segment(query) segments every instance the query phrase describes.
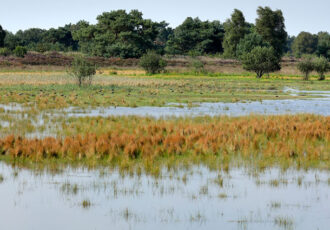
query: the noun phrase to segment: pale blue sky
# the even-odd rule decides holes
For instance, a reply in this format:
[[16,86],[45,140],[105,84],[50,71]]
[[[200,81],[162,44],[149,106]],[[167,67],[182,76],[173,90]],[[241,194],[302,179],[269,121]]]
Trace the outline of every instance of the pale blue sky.
[[20,29],[25,29],[34,27],[47,28],[62,26],[69,23],[74,23],[83,19],[92,23],[96,23],[96,16],[104,12],[119,9],[127,9],[125,10],[137,9],[143,12],[145,18],[149,18],[156,21],[160,21],[164,20],[168,22],[174,27],[182,23],[185,18],[189,16],[201,18],[203,20],[219,20],[222,22],[229,18],[234,8],[242,10],[248,22],[255,22],[256,14],[256,10],[258,6],[269,6],[273,9],[281,9],[285,17],[287,30],[290,35],[296,35],[301,31],[308,31],[314,33],[321,31],[326,31],[330,32],[330,0],[197,0],[124,0],[24,0],[1,0],[0,23],[4,28],[10,31],[15,32]]

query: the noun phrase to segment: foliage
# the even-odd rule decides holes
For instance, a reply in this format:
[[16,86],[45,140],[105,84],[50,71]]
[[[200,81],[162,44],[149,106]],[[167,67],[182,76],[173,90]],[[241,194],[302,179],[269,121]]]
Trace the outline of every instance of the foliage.
[[244,38],[240,40],[239,45],[238,43],[236,51],[236,55],[239,59],[243,54],[247,53],[250,53],[254,48],[259,46],[262,47],[268,47],[270,46],[269,43],[265,42],[261,36],[259,34],[255,33],[246,34]]
[[314,69],[319,75],[319,80],[325,80],[325,76],[324,74],[330,70],[330,66],[328,61],[327,59],[323,57],[319,57],[319,58],[314,59],[313,64]]
[[249,71],[253,71],[257,73],[257,78],[262,78],[263,74],[271,72],[278,70],[280,70],[280,60],[276,55],[275,50],[271,47],[262,47],[258,46],[253,49],[250,53],[246,53],[242,55],[241,60],[242,58],[243,68]]
[[167,64],[165,60],[162,59],[161,55],[158,54],[154,51],[150,51],[141,57],[139,65],[149,74],[154,74],[162,72],[165,68]]
[[90,85],[92,82],[93,77],[96,73],[96,66],[91,63],[81,56],[76,56],[71,65],[71,69],[68,71],[71,76],[75,77],[79,86],[82,86],[83,83]]
[[275,53],[277,57],[281,57],[284,51],[286,45],[287,33],[285,30],[284,18],[281,10],[272,11],[269,7],[264,7],[266,8],[259,7],[257,11],[258,17],[256,20],[256,32],[261,35],[263,39],[271,45],[274,49]]
[[92,55],[108,57],[134,58],[139,57],[148,50],[154,48],[154,42],[158,34],[157,28],[157,24],[147,19],[143,19],[142,13],[136,10],[132,10],[129,14],[124,10],[118,10],[116,11],[106,12],[97,17],[98,23],[95,25],[88,25],[90,24],[80,22],[81,26],[80,30],[73,32],[75,33],[74,37],[79,40],[79,42],[83,47],[82,51],[87,52]]
[[317,55],[322,56],[330,60],[330,34],[327,32],[319,32],[318,35],[317,53]]
[[292,46],[293,52],[297,57],[301,57],[302,54],[314,54],[317,49],[318,40],[317,36],[307,32],[301,32],[295,39]]
[[167,43],[166,52],[172,54],[188,54],[191,50],[200,54],[216,53],[220,53],[223,51],[222,46],[223,37],[224,31],[222,26],[219,21],[211,21],[213,22],[206,21],[202,21],[198,18],[194,18],[188,17],[183,23],[174,30],[174,34],[170,36],[169,40]]
[[26,47],[21,46],[17,46],[14,50],[13,52],[15,56],[19,57],[23,57],[27,54],[27,50]]
[[313,59],[312,56],[308,55],[307,55],[299,62],[297,66],[298,70],[302,72],[304,75],[304,80],[309,80],[309,75],[314,69]]
[[205,65],[201,60],[200,60],[196,58],[192,58],[194,59],[191,62],[191,67],[192,67],[194,72],[196,73],[194,74],[199,74],[204,73],[205,75],[206,71],[204,67],[206,66]]
[[4,46],[4,40],[6,36],[6,30],[5,32],[0,24],[0,48]]
[[0,56],[8,56],[12,53],[11,52],[8,48],[4,47],[5,48],[0,48]]
[[224,56],[233,58],[236,57],[236,48],[240,41],[249,31],[248,25],[245,21],[245,20],[244,16],[242,12],[236,9],[235,9],[231,16],[231,19],[227,20],[224,24],[225,33],[224,38],[223,44],[224,52]]

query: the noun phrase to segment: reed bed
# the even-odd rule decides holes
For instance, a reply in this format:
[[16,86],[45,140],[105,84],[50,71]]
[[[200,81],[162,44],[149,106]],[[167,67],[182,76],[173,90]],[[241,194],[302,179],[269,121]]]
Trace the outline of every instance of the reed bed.
[[124,161],[133,162],[145,161],[150,163],[166,159],[185,158],[189,162],[193,163],[202,158],[211,163],[214,159],[220,164],[234,162],[234,158],[246,163],[256,165],[261,168],[274,165],[290,167],[296,167],[330,169],[330,117],[307,115],[287,115],[285,116],[255,116],[235,118],[223,117],[207,117],[160,120],[135,117],[83,118],[71,122],[67,125],[63,124],[62,131],[68,135],[62,138],[49,137],[41,139],[31,139],[10,135],[0,140],[0,153],[3,157],[7,157],[14,161],[25,160],[36,162],[41,162],[46,159],[74,161],[113,162],[120,164]]

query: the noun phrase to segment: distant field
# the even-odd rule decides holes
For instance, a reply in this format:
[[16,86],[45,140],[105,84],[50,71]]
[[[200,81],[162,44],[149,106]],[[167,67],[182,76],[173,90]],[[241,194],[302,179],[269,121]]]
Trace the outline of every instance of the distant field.
[[[69,76],[63,68],[54,67],[44,68],[38,69],[32,68],[28,70],[22,69],[3,69],[0,73],[0,103],[7,104],[12,102],[23,103],[36,103],[39,108],[61,108],[71,106],[127,106],[131,107],[142,106],[163,106],[172,102],[189,104],[199,102],[234,102],[244,100],[285,99],[298,97],[282,91],[286,87],[304,90],[330,90],[329,74],[326,81],[318,81],[316,76],[312,76],[310,81],[303,81],[299,75],[284,75],[275,73],[260,79],[256,79],[253,73],[229,74],[220,73],[200,74],[195,74],[187,72],[182,73],[172,72],[150,76],[146,75],[142,69],[127,69],[101,68],[94,79],[93,85],[80,88],[75,85],[75,80]],[[299,95],[299,98],[306,98],[308,95]]]

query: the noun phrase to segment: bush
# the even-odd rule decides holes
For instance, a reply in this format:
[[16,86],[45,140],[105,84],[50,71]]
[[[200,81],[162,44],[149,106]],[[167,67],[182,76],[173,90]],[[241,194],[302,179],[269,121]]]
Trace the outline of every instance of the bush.
[[165,68],[167,64],[166,62],[160,55],[153,51],[149,51],[149,52],[142,56],[139,63],[142,68],[149,74],[154,74],[162,72]]
[[8,56],[12,53],[11,52],[8,48],[0,48],[0,56]]
[[193,59],[191,63],[191,67],[192,67],[195,74],[206,73],[204,66],[205,68],[205,66],[203,62],[197,59]]
[[254,48],[253,48],[251,52],[249,53],[244,53],[241,57],[244,69],[249,71],[253,71],[257,74],[257,78],[262,78],[263,74],[272,72],[278,70],[280,70],[281,66],[280,65],[280,60],[276,55],[275,50],[271,47],[262,47],[258,46]]
[[27,49],[25,47],[21,46],[16,46],[16,47],[13,52],[15,56],[20,57],[24,58],[23,57],[27,54]]
[[319,80],[325,80],[325,76],[324,74],[329,71],[330,67],[330,66],[327,59],[323,57],[318,57],[320,58],[316,58],[313,62],[313,65],[314,69],[319,75]]
[[69,74],[74,77],[75,77],[79,86],[82,86],[82,84],[86,84],[90,85],[92,82],[93,77],[96,73],[96,66],[89,62],[83,57],[79,56],[78,56],[72,61],[71,68],[69,71]]
[[305,56],[298,64],[297,66],[298,70],[302,72],[304,75],[304,80],[308,80],[309,78],[309,74],[314,70],[314,66],[313,61],[311,56]]

